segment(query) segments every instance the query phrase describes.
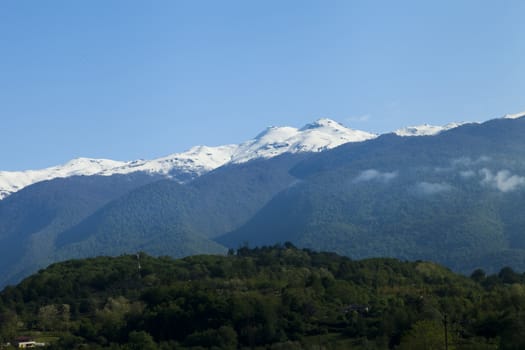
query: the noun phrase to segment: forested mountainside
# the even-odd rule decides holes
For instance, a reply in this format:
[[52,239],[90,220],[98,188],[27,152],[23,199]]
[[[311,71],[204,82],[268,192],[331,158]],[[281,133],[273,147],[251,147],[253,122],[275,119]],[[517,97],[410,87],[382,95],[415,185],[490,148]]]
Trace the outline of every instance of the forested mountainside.
[[385,256],[406,259],[426,259],[438,262],[461,272],[468,273],[479,266],[494,273],[506,264],[520,270],[525,270],[525,217],[519,213],[525,201],[525,118],[515,120],[501,119],[479,124],[467,124],[434,136],[404,138],[394,135],[385,135],[367,142],[344,145],[331,151],[309,157],[292,169],[291,173],[297,180],[296,185],[279,193],[245,225],[217,239],[219,243],[234,248],[245,242],[255,245],[272,244],[276,242],[290,241],[299,246],[332,251],[355,258]]
[[406,262],[393,259],[370,259],[357,261],[334,254],[295,248],[291,243],[252,249],[244,246],[226,256],[204,255],[175,260],[168,257],[155,258],[142,253],[117,257],[102,257],[57,263],[26,279],[17,286],[5,288],[0,294],[0,340],[4,343],[21,336],[50,344],[49,349],[315,349],[444,349],[446,339],[449,349],[522,349],[525,345],[525,324],[520,312],[525,306],[525,276],[505,267],[497,275],[487,275],[481,270],[474,271],[470,278],[456,274],[441,266],[426,261]]
[[525,118],[493,120],[482,124],[465,124],[432,136],[401,137],[395,134],[383,135],[368,141],[350,143],[322,152],[286,153],[269,159],[261,158],[238,164],[225,165],[183,184],[166,179],[159,180],[143,174],[68,178],[39,183],[23,189],[0,202],[0,241],[1,245],[0,286],[15,282],[50,263],[71,258],[121,254],[142,251],[155,255],[185,256],[204,253],[225,253],[229,247],[235,249],[247,242],[252,246],[273,244],[288,241],[302,248],[331,251],[354,258],[389,257],[412,260],[431,260],[466,274],[479,267],[492,274],[507,266],[525,272],[525,218],[520,211],[525,202]]
[[289,169],[308,155],[298,154],[221,167],[185,185],[169,180],[156,178],[143,174],[79,177],[53,180],[32,185],[14,194],[0,202],[0,250],[4,253],[0,258],[0,286],[15,282],[50,263],[67,259],[111,254],[116,255],[142,250],[153,254],[180,257],[194,254],[213,253],[225,253],[227,249],[209,238],[234,229],[244,223],[276,194],[293,183],[294,179],[289,173]]
[[41,182],[14,194],[0,202],[0,287],[9,281],[18,281],[22,278],[53,262],[54,242],[59,232],[74,226],[93,213],[100,207],[130,191],[156,180],[155,177],[142,174],[131,174],[108,177],[98,176],[80,176]]

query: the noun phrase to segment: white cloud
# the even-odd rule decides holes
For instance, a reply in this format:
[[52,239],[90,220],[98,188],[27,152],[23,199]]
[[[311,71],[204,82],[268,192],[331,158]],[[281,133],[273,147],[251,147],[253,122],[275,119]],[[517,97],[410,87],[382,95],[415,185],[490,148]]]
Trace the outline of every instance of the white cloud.
[[398,176],[398,172],[397,171],[391,172],[381,172],[377,170],[373,169],[367,169],[369,170],[362,171],[354,180],[354,182],[375,181],[388,182],[397,177]]
[[495,188],[503,192],[508,192],[516,190],[520,187],[525,186],[525,177],[520,176],[512,174],[509,170],[501,170],[494,174],[490,169],[484,168],[479,171],[479,173],[482,178],[481,183]]
[[491,160],[491,158],[487,156],[481,156],[481,158],[480,156],[476,162],[478,163],[483,162],[487,162]]
[[453,170],[453,168],[449,167],[437,167],[433,169],[435,170],[434,171],[438,173],[440,173],[449,172]]
[[490,157],[484,156],[480,156],[480,157],[476,159],[472,159],[469,157],[464,157],[453,159],[451,160],[451,164],[454,166],[470,166],[475,165],[481,163],[490,161]]
[[449,184],[443,183],[436,183],[422,182],[418,182],[415,187],[417,192],[427,195],[431,195],[451,190],[452,188]]
[[466,178],[470,178],[476,175],[475,171],[471,170],[466,170],[464,171],[460,171],[459,173],[461,177]]
[[457,158],[452,160],[451,163],[453,166],[459,166],[463,165],[464,166],[468,166],[472,164],[474,162],[468,157],[464,157],[460,158]]

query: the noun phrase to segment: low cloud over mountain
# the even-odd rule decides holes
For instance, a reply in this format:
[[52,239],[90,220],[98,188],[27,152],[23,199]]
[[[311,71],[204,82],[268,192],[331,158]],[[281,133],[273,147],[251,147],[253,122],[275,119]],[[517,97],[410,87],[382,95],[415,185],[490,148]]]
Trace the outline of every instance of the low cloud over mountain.
[[388,182],[397,177],[398,176],[398,172],[397,171],[389,172],[381,172],[377,170],[373,169],[367,169],[369,170],[362,171],[354,180],[355,183],[361,182],[372,181]]
[[479,173],[482,178],[481,183],[492,187],[497,189],[502,192],[507,192],[514,191],[525,186],[525,177],[520,176],[513,174],[508,170],[501,170],[494,172],[486,168],[484,168],[479,171]]

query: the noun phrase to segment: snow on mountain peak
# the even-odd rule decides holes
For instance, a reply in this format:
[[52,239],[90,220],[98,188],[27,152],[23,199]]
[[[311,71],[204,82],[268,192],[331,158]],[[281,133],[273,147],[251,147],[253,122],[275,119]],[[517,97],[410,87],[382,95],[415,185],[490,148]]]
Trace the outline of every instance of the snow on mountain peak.
[[73,159],[61,166],[53,167],[58,173],[63,172],[66,176],[72,176],[71,172],[72,173],[77,173],[81,175],[90,175],[98,173],[103,170],[108,168],[117,167],[126,164],[125,162],[116,161],[107,159],[101,159],[83,158],[81,157]]
[[312,123],[307,124],[300,129],[300,131],[306,131],[306,130],[319,128],[326,127],[330,127],[336,129],[346,129],[343,125],[331,119],[327,118],[321,118]]
[[285,139],[290,137],[296,134],[298,130],[292,127],[281,127],[271,126],[266,128],[263,132],[259,133],[253,140],[259,140],[263,143],[264,142],[273,142]]
[[10,194],[34,183],[57,178],[61,178],[79,175],[95,175],[108,168],[120,166],[126,163],[104,159],[77,158],[62,165],[40,170],[33,170],[13,172],[0,171],[0,200],[6,197]]
[[252,140],[247,141],[239,145],[232,158],[232,163],[242,163],[257,158],[270,158],[285,153],[310,152],[317,152],[336,147],[344,143],[351,142],[358,142],[377,137],[377,135],[361,131],[349,129],[334,121],[326,118],[318,120],[299,129],[291,127],[270,127],[258,135]]
[[507,114],[503,116],[503,119],[517,119],[523,117],[525,117],[525,110],[524,112],[512,114]]
[[143,172],[162,175],[169,176],[175,171],[190,174],[194,176],[198,176],[221,166],[230,161],[233,153],[237,148],[237,145],[224,145],[215,147],[201,146],[194,146],[185,152],[172,154],[165,157],[149,160],[134,161],[126,163],[118,167],[106,169],[99,174],[103,175],[126,174],[137,172]]
[[[237,145],[233,144],[214,147],[204,146],[195,146],[185,152],[173,154],[153,160],[139,160],[124,162],[105,159],[77,158],[62,165],[40,170],[34,170],[14,172],[0,171],[0,200],[17,191],[36,182],[79,175],[99,175],[106,176],[139,172],[171,177],[179,181],[185,181],[203,174],[228,163],[241,163],[258,158],[270,158],[286,153],[311,152],[318,152],[336,147],[349,142],[359,142],[375,138],[379,135],[363,131],[350,129],[335,121],[327,118],[321,118],[314,122],[306,125],[299,129],[292,127],[269,127],[252,139]],[[396,134],[403,136],[432,135],[462,124],[452,123],[441,127],[426,125],[396,130]]]
[[428,124],[419,125],[415,126],[411,126],[395,130],[394,134],[405,137],[410,136],[428,136],[435,135],[447,130],[452,129],[465,124],[465,122],[461,122],[457,123],[455,122],[453,123],[449,123],[445,125],[441,126],[437,126]]

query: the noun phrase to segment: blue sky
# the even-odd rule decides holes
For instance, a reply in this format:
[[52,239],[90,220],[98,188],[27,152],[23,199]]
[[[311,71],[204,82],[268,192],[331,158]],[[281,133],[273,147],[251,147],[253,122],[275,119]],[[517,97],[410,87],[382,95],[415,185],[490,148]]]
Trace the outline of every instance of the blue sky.
[[52,166],[78,156],[124,160],[159,157],[200,144],[215,145],[240,142],[251,138],[268,125],[287,125],[299,127],[321,117],[329,117],[353,128],[376,132],[387,132],[403,126],[425,123],[442,124],[452,121],[483,121],[503,114],[525,111],[525,28],[522,23],[525,1],[310,1],[306,0],[250,1],[135,1],[129,0],[53,1],[6,0],[0,3],[0,170],[17,170]]

